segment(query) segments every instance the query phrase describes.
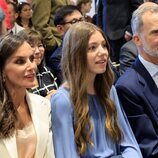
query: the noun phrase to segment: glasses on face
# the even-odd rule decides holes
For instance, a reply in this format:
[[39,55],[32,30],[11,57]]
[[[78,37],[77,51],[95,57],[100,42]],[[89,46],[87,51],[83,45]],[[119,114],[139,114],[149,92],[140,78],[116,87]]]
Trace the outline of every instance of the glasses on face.
[[70,24],[74,24],[78,22],[82,22],[86,20],[85,19],[84,17],[79,18],[81,19],[77,19],[75,18],[70,21],[66,22],[65,22],[61,25]]

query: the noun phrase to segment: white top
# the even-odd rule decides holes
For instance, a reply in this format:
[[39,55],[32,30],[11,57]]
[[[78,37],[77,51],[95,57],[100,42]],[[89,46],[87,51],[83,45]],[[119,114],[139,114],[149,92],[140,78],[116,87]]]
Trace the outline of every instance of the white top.
[[142,57],[139,55],[138,56],[139,58],[144,67],[145,67],[151,76],[158,88],[158,65],[152,63],[146,60]]

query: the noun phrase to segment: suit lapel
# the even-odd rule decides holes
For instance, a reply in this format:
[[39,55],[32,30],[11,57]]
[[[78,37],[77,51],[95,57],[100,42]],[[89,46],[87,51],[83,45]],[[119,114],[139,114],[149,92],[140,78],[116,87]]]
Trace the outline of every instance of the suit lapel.
[[[34,96],[31,96],[28,92],[27,95],[27,100],[29,107],[31,115],[35,130],[37,138],[36,152],[35,157],[36,158],[42,158],[44,154],[46,143],[47,138],[44,136],[46,136],[45,132],[48,133],[48,131],[46,127],[45,128],[45,123],[43,124],[41,113],[39,109],[41,108],[38,106],[41,106],[42,102],[40,104],[39,99],[37,103],[36,99],[38,99]],[[31,102],[30,100],[31,97]],[[41,145],[42,143],[42,147]],[[38,154],[40,155],[37,155]]]
[[16,140],[15,133],[14,136],[8,139],[4,139],[3,141],[7,149],[8,153],[10,156],[10,158],[18,158],[17,149]]
[[[146,69],[140,61],[139,58],[137,58],[133,66],[133,68],[137,71],[138,75],[139,82],[142,86],[143,92],[147,100],[151,106],[152,109],[154,110],[155,114],[157,117],[155,117],[157,121],[157,127],[158,125],[158,89],[154,81]],[[152,115],[151,117],[153,117]]]

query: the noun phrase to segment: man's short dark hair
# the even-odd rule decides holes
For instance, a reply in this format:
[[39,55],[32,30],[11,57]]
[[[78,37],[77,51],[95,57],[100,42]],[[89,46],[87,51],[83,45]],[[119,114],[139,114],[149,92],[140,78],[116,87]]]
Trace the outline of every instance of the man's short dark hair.
[[9,4],[13,6],[13,9],[15,13],[18,13],[18,7],[15,3],[11,2],[6,3]]
[[61,7],[56,13],[54,19],[54,24],[55,26],[64,24],[65,22],[65,17],[72,14],[74,11],[78,11],[82,14],[80,10],[79,10],[77,6],[73,5],[68,5]]

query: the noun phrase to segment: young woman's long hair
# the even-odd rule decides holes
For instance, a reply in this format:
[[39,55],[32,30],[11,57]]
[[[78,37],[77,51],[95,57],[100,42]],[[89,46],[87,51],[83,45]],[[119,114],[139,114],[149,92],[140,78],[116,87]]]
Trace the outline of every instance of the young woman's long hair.
[[[99,31],[104,37],[107,44],[107,48],[110,54],[110,47],[108,43],[106,38],[101,30],[96,26],[90,23],[84,22],[79,22],[81,23],[74,24],[67,32],[64,38],[63,47],[63,54],[61,64],[64,80],[67,81],[70,89],[70,95],[72,103],[74,106],[74,125],[75,139],[77,146],[78,151],[81,155],[85,153],[87,149],[88,144],[92,146],[94,145],[90,137],[93,128],[92,124],[90,120],[87,89],[88,76],[87,59],[88,43],[91,36],[95,31]],[[106,119],[105,120],[105,127],[107,130],[109,135],[114,142],[118,143],[122,139],[122,134],[117,121],[117,111],[113,101],[110,98],[110,92],[113,82],[113,73],[108,63],[105,73],[96,75],[94,86],[97,96],[105,112]]]
[[10,35],[6,35],[0,39],[0,139],[7,138],[13,135],[14,131],[15,131],[17,118],[15,106],[13,104],[12,99],[7,90],[5,84],[5,78],[3,74],[4,67],[7,60],[11,55],[15,53],[18,48],[24,43],[24,39],[16,35],[8,34]]

